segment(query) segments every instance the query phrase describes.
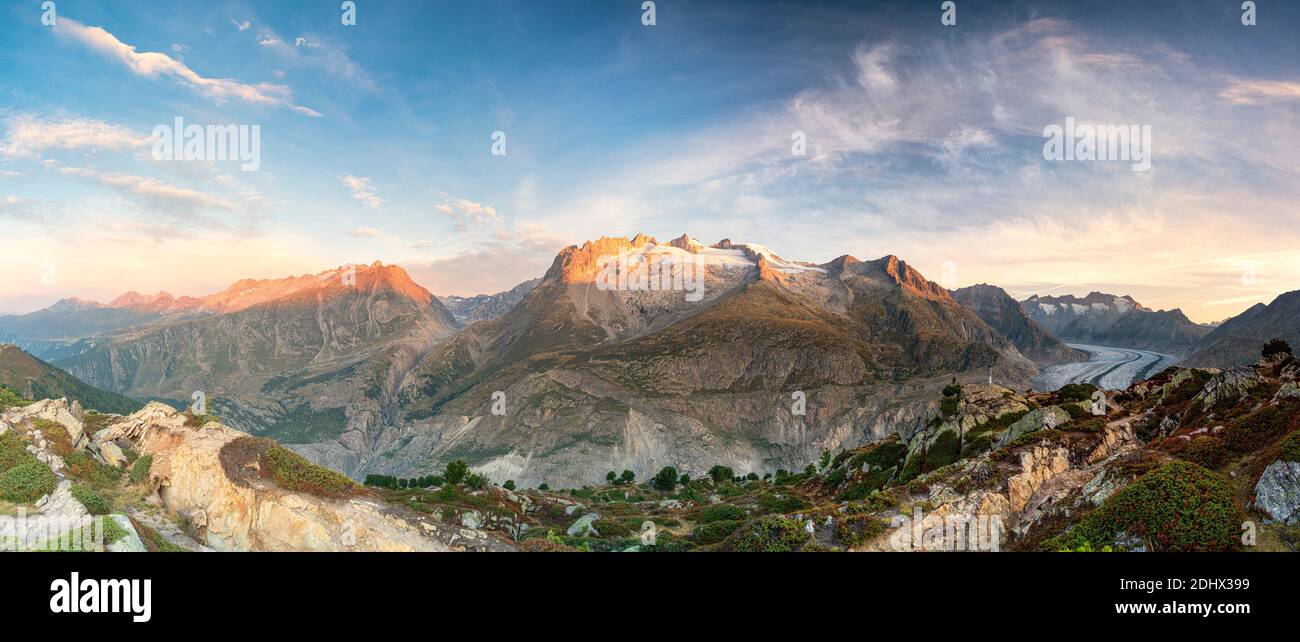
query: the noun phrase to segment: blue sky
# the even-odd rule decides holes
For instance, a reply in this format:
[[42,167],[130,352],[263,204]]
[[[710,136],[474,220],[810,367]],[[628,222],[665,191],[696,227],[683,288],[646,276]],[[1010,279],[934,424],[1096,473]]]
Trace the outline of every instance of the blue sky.
[[[658,1],[655,26],[643,26],[641,2],[358,2],[356,26],[341,25],[338,2],[60,2],[55,27],[41,25],[40,2],[6,2],[0,9],[0,220],[6,232],[0,312],[26,312],[68,295],[106,300],[127,289],[205,295],[241,278],[316,272],[346,262],[397,262],[438,295],[499,291],[543,272],[560,247],[595,237],[645,232],[665,240],[685,232],[710,243],[723,237],[763,244],[793,259],[823,262],[845,253],[868,259],[896,253],[948,287],[992,281],[1017,296],[1112,291],[1160,308],[1183,307],[1196,321],[1216,320],[1300,286],[1300,153],[1300,6],[1260,1],[1256,26],[1243,27],[1238,2],[958,2],[956,27],[941,26],[939,2],[787,4]],[[1133,173],[1123,163],[1046,161],[1042,156],[1043,127],[1066,119],[1152,127],[1153,170]],[[243,172],[233,162],[159,162],[150,157],[149,132],[179,116],[188,123],[259,125],[262,139],[259,171]],[[791,154],[791,133],[804,132],[807,156]],[[506,132],[506,156],[490,154],[496,130]]]

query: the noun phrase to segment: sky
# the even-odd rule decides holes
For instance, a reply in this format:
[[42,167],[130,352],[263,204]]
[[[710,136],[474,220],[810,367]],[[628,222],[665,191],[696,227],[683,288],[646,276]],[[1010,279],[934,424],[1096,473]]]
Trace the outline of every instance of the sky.
[[[1131,295],[1150,308],[1182,308],[1195,322],[1217,321],[1300,286],[1300,3],[1259,2],[1254,26],[1245,26],[1239,2],[956,2],[956,25],[942,25],[940,2],[782,3],[659,0],[649,26],[640,0],[573,2],[356,2],[355,25],[344,25],[339,1],[185,2],[58,0],[52,26],[35,0],[0,2],[0,313],[26,313],[70,296],[106,301],[127,290],[203,296],[238,280],[319,272],[346,263],[394,262],[439,296],[498,292],[544,272],[562,247],[605,236],[649,235],[760,243],[788,258],[821,263],[846,253],[867,260],[894,253],[946,288],[993,282],[1017,297],[1105,292]],[[1135,172],[1127,161],[1048,160],[1044,128],[1075,122],[1150,128],[1151,167]],[[258,126],[261,153],[255,172],[232,160],[160,160],[154,152],[155,127],[185,124]],[[504,154],[493,154],[496,132],[504,134]]]

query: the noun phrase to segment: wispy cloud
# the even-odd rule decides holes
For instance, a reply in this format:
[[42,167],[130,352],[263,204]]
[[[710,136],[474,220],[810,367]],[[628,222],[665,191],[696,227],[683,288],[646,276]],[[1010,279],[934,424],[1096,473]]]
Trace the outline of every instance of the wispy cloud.
[[248,29],[252,26],[250,22],[246,20],[244,21],[239,21],[231,18],[231,23],[236,27],[238,31],[242,32]]
[[379,236],[380,230],[373,227],[359,227],[351,231],[351,236],[362,238],[373,238]]
[[1256,104],[1295,100],[1300,100],[1300,82],[1294,81],[1268,80],[1234,79],[1218,95],[1234,104]]
[[345,174],[337,177],[339,181],[351,191],[353,198],[361,202],[368,208],[377,209],[383,206],[385,201],[382,197],[378,196],[369,178]]
[[124,43],[107,30],[97,26],[87,26],[73,19],[60,17],[55,32],[66,36],[109,58],[120,62],[137,75],[150,78],[169,77],[199,93],[216,101],[237,100],[248,104],[264,106],[283,106],[308,116],[319,117],[320,112],[293,103],[293,91],[288,86],[269,83],[244,83],[236,80],[204,77],[182,62],[160,52],[137,52],[135,47]]
[[43,118],[30,114],[19,114],[6,120],[6,133],[0,144],[0,155],[19,157],[31,156],[47,149],[94,149],[125,150],[145,145],[151,141],[149,137],[123,126],[109,123],[100,120],[80,118]]

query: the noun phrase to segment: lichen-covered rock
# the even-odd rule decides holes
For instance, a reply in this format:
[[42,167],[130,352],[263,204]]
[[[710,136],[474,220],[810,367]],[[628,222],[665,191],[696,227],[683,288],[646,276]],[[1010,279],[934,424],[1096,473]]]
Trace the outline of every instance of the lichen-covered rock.
[[1255,506],[1272,520],[1292,525],[1300,523],[1300,462],[1278,460],[1266,468],[1255,488]]
[[566,530],[566,534],[570,536],[599,536],[599,532],[593,526],[594,522],[600,518],[598,514],[594,513],[588,513],[577,520]]
[[1022,435],[1044,429],[1052,429],[1059,425],[1066,423],[1072,418],[1063,408],[1056,406],[1050,406],[1031,411],[1008,428],[998,440],[997,446],[1000,447],[1010,443]]

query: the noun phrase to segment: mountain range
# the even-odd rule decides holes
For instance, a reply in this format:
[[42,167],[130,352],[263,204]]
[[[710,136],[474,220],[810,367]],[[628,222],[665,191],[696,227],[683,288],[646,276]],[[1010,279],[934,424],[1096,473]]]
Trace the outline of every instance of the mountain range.
[[1179,308],[1166,311],[1146,308],[1129,296],[1118,296],[1094,291],[1082,298],[1071,295],[1059,296],[1032,296],[1020,303],[1028,316],[1061,340],[1074,343],[1141,349],[1177,356],[1189,354],[1193,346],[1213,328],[1191,322]]
[[1292,291],[1279,296],[1267,305],[1258,303],[1237,316],[1224,321],[1193,345],[1189,356],[1184,360],[1188,365],[1205,366],[1239,365],[1253,362],[1260,356],[1259,347],[1263,340],[1281,338],[1293,346],[1300,346],[1300,291]]
[[221,292],[196,298],[128,293],[106,304],[68,299],[35,313],[0,317],[0,340],[18,343],[90,385],[141,401],[162,400],[178,408],[189,406],[197,393],[223,422],[257,435],[274,437],[313,461],[353,475],[421,476],[459,458],[490,479],[574,486],[598,481],[607,470],[631,470],[642,476],[669,464],[696,476],[718,463],[749,471],[799,467],[825,450],[854,447],[896,433],[909,439],[935,415],[937,393],[955,377],[964,382],[993,380],[1023,390],[1040,367],[1087,358],[1061,340],[1162,350],[1210,361],[1258,354],[1259,333],[1286,337],[1289,305],[1259,306],[1215,329],[1191,323],[1178,311],[1151,311],[1130,298],[1092,292],[1088,297],[1032,297],[1020,304],[999,287],[982,284],[949,292],[894,255],[864,262],[848,255],[820,264],[790,260],[760,245],[723,240],[708,246],[685,235],[665,243],[640,234],[633,238],[604,238],[562,249],[545,275],[494,295],[438,298],[414,282],[402,268],[377,262],[280,279],[242,279]]

